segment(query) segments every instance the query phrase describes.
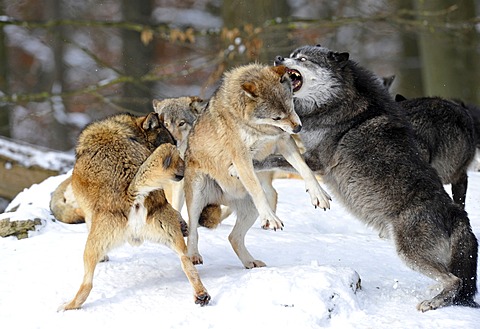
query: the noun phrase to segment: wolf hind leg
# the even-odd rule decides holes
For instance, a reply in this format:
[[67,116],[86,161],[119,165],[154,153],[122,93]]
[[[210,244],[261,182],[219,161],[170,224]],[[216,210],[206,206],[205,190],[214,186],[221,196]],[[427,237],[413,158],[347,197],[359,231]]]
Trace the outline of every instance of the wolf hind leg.
[[451,182],[452,196],[455,203],[459,205],[463,210],[465,207],[466,195],[468,183],[468,176],[466,172],[464,172],[453,182]]
[[98,218],[92,218],[92,224],[87,239],[84,252],[84,274],[82,283],[75,297],[69,302],[62,305],[58,308],[58,311],[77,309],[81,307],[88,297],[93,287],[93,277],[96,266],[100,261],[104,260],[109,250],[110,250],[120,242],[122,242],[123,238],[119,229],[107,224],[115,218],[107,218],[112,215],[106,215]]
[[462,283],[460,291],[455,297],[454,304],[473,307],[480,307],[474,300],[475,295],[477,291],[477,272],[478,250],[478,242],[472,231],[468,217],[464,211],[455,207],[452,208],[453,226],[451,237],[451,258],[448,265],[449,271],[461,279]]
[[[396,229],[394,236],[397,252],[402,260],[411,268],[438,282],[441,289],[440,293],[429,300],[424,300],[417,305],[417,309],[423,312],[455,304],[454,300],[461,288],[462,280],[450,272],[448,268],[448,263],[450,259],[450,242],[447,233],[436,227],[432,223],[426,227],[414,226],[409,229],[401,228]],[[426,224],[429,221],[425,220]]]
[[233,249],[244,266],[248,269],[256,267],[263,267],[267,265],[263,261],[254,259],[254,257],[250,254],[245,245],[245,235],[254,223],[258,215],[258,213],[253,202],[248,195],[244,200],[234,200],[232,204],[231,204],[237,217],[235,224],[228,238]]
[[204,175],[202,174],[191,173],[187,172],[185,179],[185,197],[189,221],[189,227],[187,243],[187,253],[193,264],[197,265],[199,264],[203,264],[203,259],[198,250],[198,229],[199,221],[202,211],[208,204],[217,202],[219,192],[217,191],[213,181]]
[[194,299],[195,303],[204,306],[208,304],[211,298],[203,284],[195,267],[187,253],[187,248],[183,235],[182,220],[180,213],[167,204],[162,209],[155,212],[148,218],[144,233],[150,241],[164,244],[175,252],[178,256],[180,260],[182,269],[190,283],[194,291]]

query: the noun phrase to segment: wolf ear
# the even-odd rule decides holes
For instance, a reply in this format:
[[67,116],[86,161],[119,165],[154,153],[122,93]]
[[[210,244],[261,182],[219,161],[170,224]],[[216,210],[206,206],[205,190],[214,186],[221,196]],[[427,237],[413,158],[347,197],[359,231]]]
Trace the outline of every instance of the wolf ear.
[[257,87],[255,83],[251,82],[246,82],[242,84],[242,88],[245,92],[245,93],[248,97],[253,99],[257,97],[258,97],[257,92]]
[[158,113],[152,112],[148,114],[144,121],[143,120],[142,127],[143,129],[148,131],[149,130],[157,129],[161,124],[160,121],[160,119],[157,114]]
[[163,161],[163,167],[165,170],[169,168],[171,164],[172,160],[172,155],[170,151],[169,154],[166,156],[165,157]]
[[279,66],[272,66],[271,69],[273,71],[279,75],[281,77],[283,77],[287,71],[287,70],[286,66],[282,65],[277,65]]
[[272,71],[274,71],[280,77],[280,81],[282,84],[285,80],[286,74],[288,70],[286,66],[282,65],[277,65],[279,66],[273,66],[271,67]]
[[201,113],[205,110],[208,103],[202,99],[194,96],[195,97],[191,97],[190,109],[191,109],[193,113],[197,115]]
[[391,75],[393,76],[386,77],[382,77],[382,81],[384,86],[387,90],[390,88],[393,83],[395,79],[395,75]]
[[158,99],[153,99],[152,104],[154,109],[157,109],[162,101]]
[[347,52],[338,53],[340,52],[334,52],[330,51],[327,55],[327,58],[335,62],[338,66],[343,67],[345,66],[349,58],[349,53]]

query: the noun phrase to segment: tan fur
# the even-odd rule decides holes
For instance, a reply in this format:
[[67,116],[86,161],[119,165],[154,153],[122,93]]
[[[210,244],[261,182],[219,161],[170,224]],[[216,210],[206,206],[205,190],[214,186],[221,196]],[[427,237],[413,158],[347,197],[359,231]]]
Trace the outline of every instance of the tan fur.
[[282,154],[301,174],[304,179],[313,204],[322,208],[329,208],[329,197],[318,184],[314,175],[303,160],[295,143],[290,135],[299,131],[302,124],[293,109],[293,101],[290,81],[284,66],[268,67],[257,64],[250,64],[227,72],[221,86],[210,100],[207,110],[201,114],[190,132],[186,154],[185,189],[186,202],[190,222],[188,244],[188,253],[195,264],[203,263],[203,259],[198,252],[198,237],[197,226],[201,211],[206,205],[220,203],[228,205],[237,215],[236,223],[229,237],[230,243],[245,267],[249,268],[266,265],[261,261],[255,260],[244,246],[245,234],[254,222],[258,213],[263,228],[281,229],[284,225],[272,209],[276,201],[268,199],[264,189],[272,188],[271,183],[263,185],[254,171],[253,164],[254,158],[260,160],[273,153]]
[[85,222],[85,215],[78,205],[74,196],[73,191],[71,185],[71,177],[69,177],[59,185],[52,194],[50,204],[50,208],[55,218],[60,221],[69,224],[76,224]]
[[129,115],[117,115],[89,125],[80,135],[76,151],[76,158],[71,181],[74,194],[79,206],[84,212],[89,232],[84,253],[84,263],[85,271],[82,284],[73,300],[61,306],[60,311],[80,308],[87,298],[92,288],[93,275],[97,263],[104,258],[109,250],[126,242],[132,245],[139,245],[145,240],[165,244],[177,253],[181,261],[182,268],[193,288],[195,303],[206,305],[210,298],[200,279],[196,270],[186,254],[187,250],[183,237],[186,232],[186,226],[179,212],[173,209],[167,201],[161,187],[169,181],[181,179],[184,171],[184,163],[175,147],[173,138],[163,125],[155,112],[143,117],[136,117]]
[[[173,98],[161,100],[154,99],[152,103],[155,112],[159,114],[163,121],[166,128],[170,131],[177,142],[177,146],[183,159],[187,145],[187,138],[194,123],[198,117],[205,109],[207,102],[196,96],[189,96],[185,97]],[[200,217],[199,222],[200,225],[208,228],[214,228],[227,217],[231,214],[231,210],[227,207],[216,204],[210,204],[205,207]],[[171,182],[165,186],[164,190],[168,201],[172,204],[173,208],[181,212],[185,201],[184,192],[184,180],[177,182]]]
[[[177,147],[183,159],[187,145],[187,138],[194,123],[199,115],[205,108],[206,103],[200,98],[193,96],[188,97],[183,97],[166,99],[162,100],[154,99],[152,103],[155,112],[159,114],[166,127],[174,137],[177,143]],[[181,211],[184,203],[184,186],[183,181],[169,183],[165,187],[165,194],[175,210]]]

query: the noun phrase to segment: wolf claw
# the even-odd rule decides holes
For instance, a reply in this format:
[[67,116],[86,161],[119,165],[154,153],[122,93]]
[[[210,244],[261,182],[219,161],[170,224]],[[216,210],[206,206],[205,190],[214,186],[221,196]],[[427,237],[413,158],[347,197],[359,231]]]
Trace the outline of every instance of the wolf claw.
[[203,307],[204,306],[208,305],[209,302],[211,298],[209,294],[206,292],[203,293],[195,296],[195,304],[198,304]]

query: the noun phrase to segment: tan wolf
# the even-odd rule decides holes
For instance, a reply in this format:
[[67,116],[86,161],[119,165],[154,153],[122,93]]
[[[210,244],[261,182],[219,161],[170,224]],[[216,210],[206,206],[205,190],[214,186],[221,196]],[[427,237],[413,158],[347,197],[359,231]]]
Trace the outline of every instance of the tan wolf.
[[71,180],[72,189],[79,206],[84,213],[89,232],[84,253],[84,263],[85,271],[82,284],[73,300],[61,306],[59,310],[79,309],[90,293],[96,264],[105,257],[108,251],[126,242],[132,245],[139,245],[145,240],[165,244],[178,254],[183,269],[194,290],[194,302],[203,306],[209,302],[210,297],[203,285],[195,268],[188,257],[184,237],[187,231],[186,224],[179,212],[173,209],[166,199],[162,187],[167,181],[182,179],[184,171],[184,163],[174,145],[175,141],[155,112],[142,117],[121,114],[90,124],[80,134],[76,150],[76,159]]
[[[170,98],[162,100],[155,99],[152,101],[155,112],[159,114],[161,120],[173,136],[176,141],[178,149],[183,160],[187,142],[187,137],[193,123],[201,112],[205,109],[206,102],[198,97],[192,96],[186,97]],[[59,185],[52,195],[50,203],[50,208],[55,218],[60,221],[68,224],[85,223],[85,216],[79,207],[73,195],[71,184],[71,176]],[[167,199],[174,209],[181,211],[184,203],[183,180],[177,181],[171,181],[164,186],[164,191]],[[207,207],[202,215],[202,219],[207,218],[216,225],[230,213],[223,214],[220,209],[213,207]]]
[[[185,96],[187,97],[170,98],[162,100],[154,99],[152,103],[155,112],[159,114],[166,128],[171,132],[177,143],[177,147],[183,160],[187,145],[187,138],[194,123],[198,117],[205,109],[207,102],[200,98],[195,96]],[[206,205],[202,212],[199,221],[200,225],[210,228],[215,228],[220,222],[231,214],[231,210],[227,207],[218,205]],[[184,180],[176,182],[171,182],[165,186],[164,190],[167,198],[175,210],[181,211],[185,202],[184,191]],[[263,172],[262,175],[266,176],[270,172]]]
[[203,260],[198,251],[198,222],[201,211],[208,204],[224,204],[230,207],[236,214],[237,219],[229,238],[231,244],[238,257],[246,268],[265,266],[264,262],[255,259],[245,247],[244,240],[247,231],[259,216],[263,228],[282,229],[283,224],[272,209],[272,200],[268,200],[260,181],[254,171],[253,159],[261,159],[273,153],[278,153],[284,156],[301,175],[304,180],[313,205],[323,208],[329,208],[329,196],[319,185],[313,173],[305,163],[291,135],[301,130],[301,123],[293,108],[292,86],[285,66],[271,67],[255,64],[250,64],[235,69],[225,74],[223,82],[210,100],[206,110],[199,116],[190,133],[185,158],[185,194],[189,220],[188,253],[194,264],[202,264]]

